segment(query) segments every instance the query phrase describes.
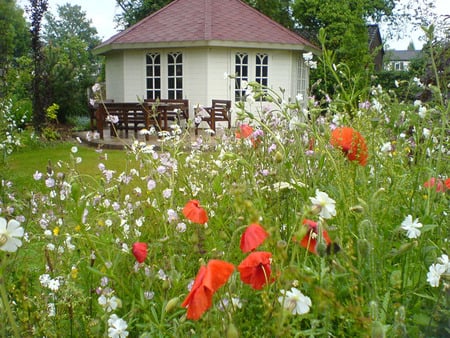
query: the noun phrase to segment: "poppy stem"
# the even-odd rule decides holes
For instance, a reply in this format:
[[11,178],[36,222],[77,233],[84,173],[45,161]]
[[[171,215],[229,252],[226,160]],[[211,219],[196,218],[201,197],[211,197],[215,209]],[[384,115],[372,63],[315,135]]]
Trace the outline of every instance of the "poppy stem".
[[198,225],[196,228],[198,238],[197,249],[200,254],[203,255],[206,253],[204,246],[205,239],[204,234],[201,230],[200,227],[202,225]]
[[21,337],[12,311],[10,305],[7,292],[6,293],[4,274],[4,267],[6,260],[4,260],[1,265],[0,276],[0,295],[2,300],[3,306],[4,311],[5,311],[11,326],[11,328],[13,332],[14,337],[19,338]]

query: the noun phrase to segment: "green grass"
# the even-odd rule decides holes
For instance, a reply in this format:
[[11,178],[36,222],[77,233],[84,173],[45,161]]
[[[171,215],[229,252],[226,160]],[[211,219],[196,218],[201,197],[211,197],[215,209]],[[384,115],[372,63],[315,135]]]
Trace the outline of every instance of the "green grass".
[[[99,152],[94,148],[75,143],[65,142],[55,142],[35,147],[31,149],[25,148],[16,152],[9,156],[7,161],[0,172],[3,177],[7,178],[13,182],[16,187],[22,187],[25,191],[31,186],[36,186],[32,175],[37,171],[45,173],[49,165],[55,167],[60,162],[69,164],[74,162],[74,157],[82,157],[82,162],[76,165],[76,169],[84,175],[95,177],[100,176],[99,163],[104,162],[108,164],[111,170],[122,171],[127,167],[129,160],[128,156],[124,150],[114,150],[110,149]],[[71,150],[75,145],[79,151],[74,155]]]

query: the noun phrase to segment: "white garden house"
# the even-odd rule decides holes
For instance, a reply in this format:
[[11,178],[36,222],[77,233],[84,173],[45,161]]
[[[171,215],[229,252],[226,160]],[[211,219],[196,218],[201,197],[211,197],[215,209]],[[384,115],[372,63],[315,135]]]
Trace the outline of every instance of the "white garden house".
[[[309,41],[272,20],[246,4],[238,0],[176,0],[129,28],[115,35],[94,49],[95,53],[106,57],[106,99],[122,102],[135,102],[139,99],[188,99],[190,106],[210,104],[212,99],[226,99],[235,102],[243,99],[244,92],[240,87],[242,81],[255,81],[275,89],[284,88],[286,98],[293,98],[299,94],[306,94],[309,78],[309,72],[301,55],[308,52],[319,53],[319,49]],[[226,76],[226,74],[235,75],[234,79]]]

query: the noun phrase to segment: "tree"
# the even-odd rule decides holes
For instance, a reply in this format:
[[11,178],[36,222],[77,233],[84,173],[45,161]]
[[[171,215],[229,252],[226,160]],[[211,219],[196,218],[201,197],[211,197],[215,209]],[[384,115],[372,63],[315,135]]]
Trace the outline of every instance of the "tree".
[[63,122],[67,116],[78,115],[87,111],[87,104],[86,89],[94,84],[101,67],[100,58],[93,55],[92,49],[101,42],[97,34],[97,30],[91,26],[92,22],[86,18],[86,13],[82,11],[80,6],[76,5],[65,4],[57,7],[58,18],[47,13],[45,28],[43,36],[46,43],[45,52],[47,60],[45,69],[48,79],[47,91],[48,105],[56,103],[60,106],[58,119]]
[[291,0],[243,0],[248,4],[262,13],[269,17],[273,20],[281,24],[287,28],[292,29],[294,28],[294,22],[292,17],[290,11]]
[[345,63],[353,70],[360,71],[365,69],[370,59],[368,48],[368,39],[367,22],[369,18],[377,22],[377,20],[384,15],[391,15],[394,4],[392,0],[359,0],[345,1],[323,0],[295,0],[292,9],[296,24],[300,31],[305,31],[309,36],[316,37],[320,29],[323,28],[328,38],[325,47],[329,50],[336,52],[336,61]]
[[30,47],[30,36],[26,21],[23,14],[23,10],[16,5],[15,0],[0,0],[0,72],[0,97],[9,90],[9,86],[4,86],[3,79],[7,78],[8,69],[14,65],[14,59],[19,57],[27,53]]
[[411,41],[410,42],[408,45],[407,50],[410,51],[415,51],[415,48],[414,43],[415,42]]
[[127,28],[133,25],[171,2],[171,0],[116,0],[118,6],[122,9],[122,13],[117,15],[116,18],[117,25],[120,27]]
[[42,19],[48,7],[48,0],[30,0],[30,6],[29,10],[31,18],[31,41],[33,65],[34,72],[32,88],[33,93],[33,122],[34,128],[38,135],[41,134],[43,125],[45,122],[45,85],[43,68],[44,56],[42,50],[41,31]]

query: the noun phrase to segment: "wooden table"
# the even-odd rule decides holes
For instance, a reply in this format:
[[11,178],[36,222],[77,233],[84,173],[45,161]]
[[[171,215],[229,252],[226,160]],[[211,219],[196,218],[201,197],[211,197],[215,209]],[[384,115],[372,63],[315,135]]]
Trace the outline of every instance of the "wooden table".
[[[117,116],[118,120],[115,124],[110,123],[110,127],[111,136],[117,136],[117,130],[125,130],[125,134],[128,139],[129,130],[133,129],[137,134],[139,125],[148,130],[153,126],[159,131],[169,129],[169,121],[174,119],[176,108],[184,112],[185,107],[183,103],[169,102],[144,102],[140,103],[134,102],[106,102],[104,103],[99,103],[98,108],[95,112],[96,127],[101,139],[104,138],[103,132],[108,116],[112,117]],[[149,140],[149,135],[146,135],[146,140]]]

